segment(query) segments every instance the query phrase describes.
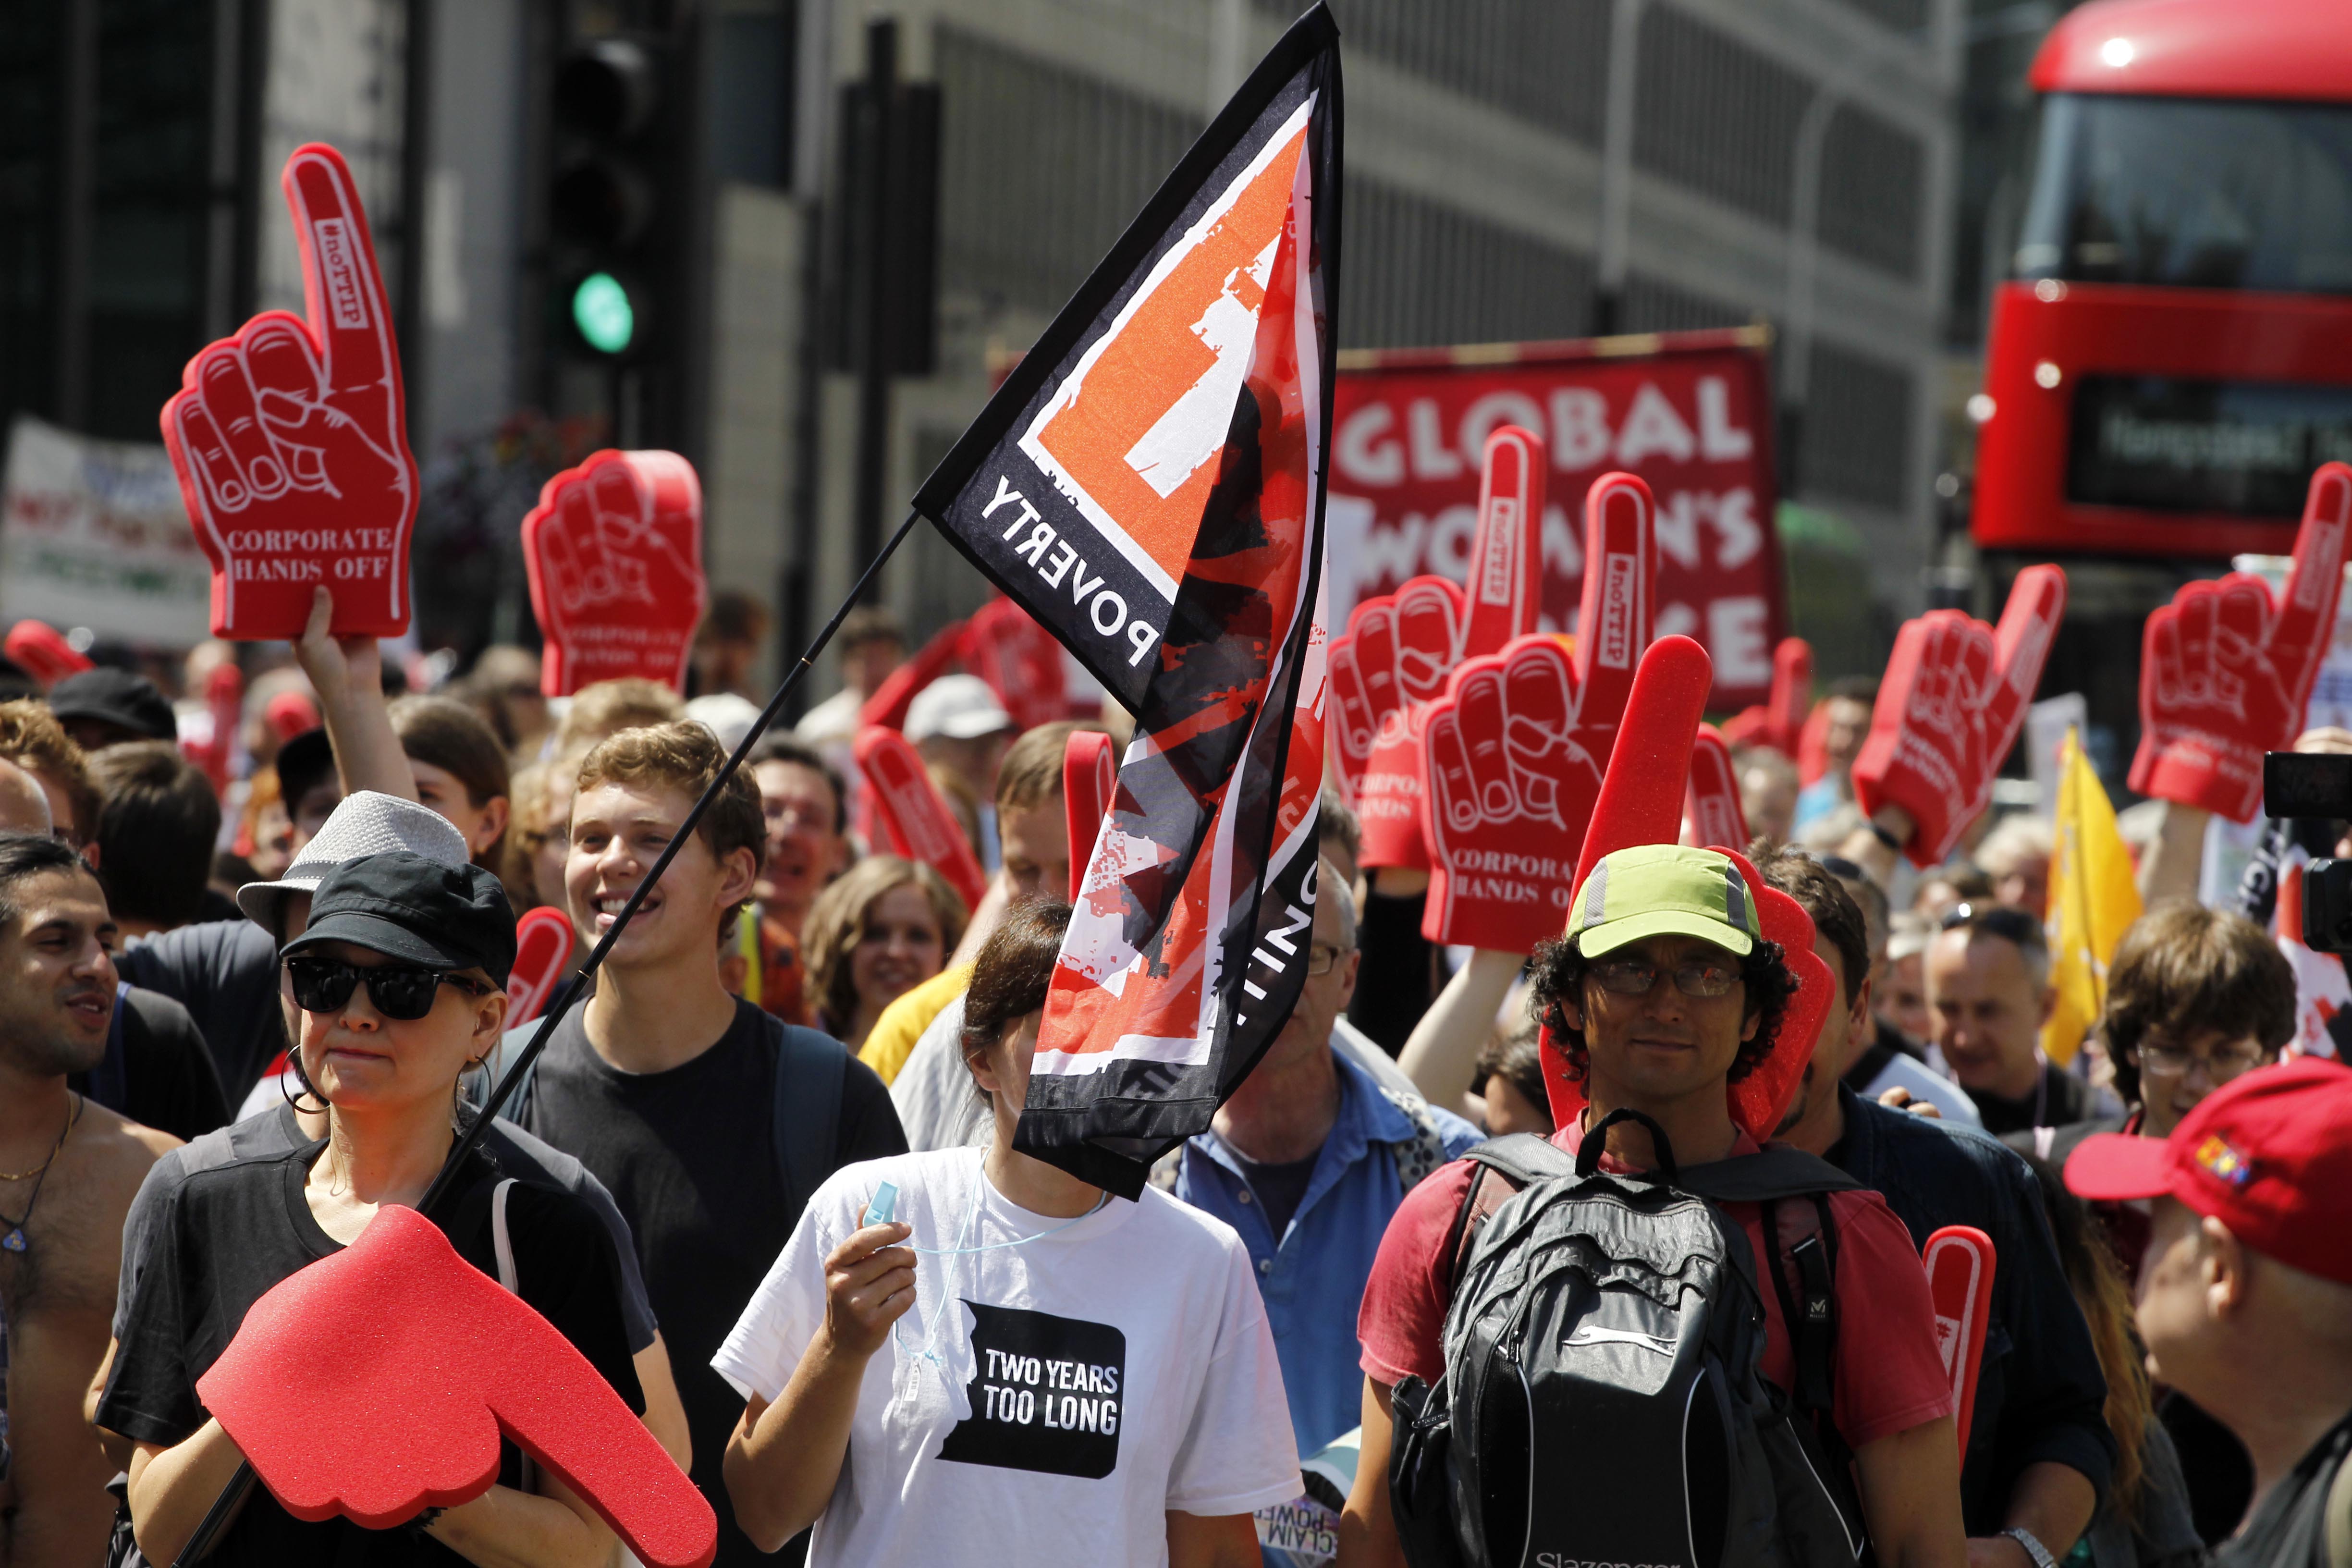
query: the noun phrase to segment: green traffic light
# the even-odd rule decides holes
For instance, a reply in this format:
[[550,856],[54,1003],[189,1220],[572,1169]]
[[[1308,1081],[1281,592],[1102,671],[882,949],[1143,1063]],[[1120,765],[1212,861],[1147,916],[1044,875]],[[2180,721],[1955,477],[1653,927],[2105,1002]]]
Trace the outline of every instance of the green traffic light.
[[587,276],[576,286],[571,304],[573,321],[585,342],[602,353],[617,355],[628,350],[635,330],[635,310],[625,287],[608,272],[597,271]]

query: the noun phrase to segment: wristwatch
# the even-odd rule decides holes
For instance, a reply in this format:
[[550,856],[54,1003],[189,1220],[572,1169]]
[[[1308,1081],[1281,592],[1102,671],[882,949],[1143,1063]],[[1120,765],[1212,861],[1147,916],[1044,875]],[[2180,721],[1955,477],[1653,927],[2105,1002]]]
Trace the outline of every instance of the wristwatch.
[[2000,1533],[2014,1540],[2026,1551],[2036,1568],[2057,1568],[2055,1561],[2043,1544],[2029,1531],[2021,1527],[2011,1526],[2003,1530]]

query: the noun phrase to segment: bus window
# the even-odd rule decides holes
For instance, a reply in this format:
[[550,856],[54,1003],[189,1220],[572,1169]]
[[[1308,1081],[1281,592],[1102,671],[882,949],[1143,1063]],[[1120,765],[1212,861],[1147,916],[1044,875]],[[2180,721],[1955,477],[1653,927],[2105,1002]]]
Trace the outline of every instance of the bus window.
[[2034,179],[2014,267],[2022,279],[2325,294],[2352,293],[2352,106],[2053,93],[2045,102]]

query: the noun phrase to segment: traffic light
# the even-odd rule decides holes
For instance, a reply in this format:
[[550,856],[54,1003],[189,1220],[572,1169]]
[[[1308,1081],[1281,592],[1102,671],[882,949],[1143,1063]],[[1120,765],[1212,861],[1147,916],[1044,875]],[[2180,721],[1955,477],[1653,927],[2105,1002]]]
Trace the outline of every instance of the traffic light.
[[555,142],[548,205],[557,305],[565,339],[573,352],[607,363],[642,362],[654,353],[662,313],[656,303],[674,270],[673,235],[678,216],[665,211],[664,193],[679,188],[668,169],[676,155],[668,51],[656,42],[625,35],[579,41],[562,56],[551,85]]

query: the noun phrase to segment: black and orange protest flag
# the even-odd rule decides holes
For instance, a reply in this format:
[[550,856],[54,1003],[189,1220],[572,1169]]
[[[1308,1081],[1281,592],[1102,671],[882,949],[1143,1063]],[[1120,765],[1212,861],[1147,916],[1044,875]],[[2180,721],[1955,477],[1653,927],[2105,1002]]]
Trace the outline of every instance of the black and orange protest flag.
[[1097,838],[1046,1008],[1015,1143],[1024,1151],[1128,1197],[1139,1194],[1154,1158],[1197,1131],[1273,1040],[1297,1001],[1309,958],[1322,762],[1324,483],[1329,430],[1341,159],[1340,73],[1335,26],[1320,4],[1293,26],[1222,111],[920,491],[914,504],[1136,714],[1138,725]]

